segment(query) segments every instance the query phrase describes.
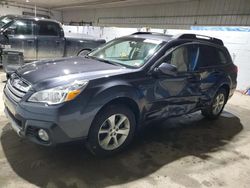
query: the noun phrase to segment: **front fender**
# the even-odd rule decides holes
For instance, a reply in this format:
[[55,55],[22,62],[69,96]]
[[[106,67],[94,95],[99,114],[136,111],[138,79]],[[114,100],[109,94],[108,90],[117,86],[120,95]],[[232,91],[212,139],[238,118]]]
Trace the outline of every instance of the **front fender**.
[[89,102],[88,106],[97,106],[100,108],[101,108],[108,103],[113,100],[120,98],[128,98],[134,101],[137,105],[140,111],[142,111],[141,110],[143,106],[143,96],[139,89],[132,85],[121,81],[117,81],[114,83],[108,83],[100,88],[92,98],[93,99]]
[[137,88],[125,83],[121,84],[121,82],[117,82],[115,83],[108,83],[107,85],[103,85],[99,88],[99,86],[95,86],[99,89],[96,93],[96,90],[93,95],[86,100],[90,100],[89,101],[85,103],[87,104],[82,106],[82,110],[81,114],[84,115],[80,121],[85,123],[84,124],[84,136],[87,136],[90,128],[95,117],[102,108],[107,104],[116,99],[123,98],[131,99],[132,100],[137,104],[139,111],[141,111],[143,106],[143,102],[140,93]]

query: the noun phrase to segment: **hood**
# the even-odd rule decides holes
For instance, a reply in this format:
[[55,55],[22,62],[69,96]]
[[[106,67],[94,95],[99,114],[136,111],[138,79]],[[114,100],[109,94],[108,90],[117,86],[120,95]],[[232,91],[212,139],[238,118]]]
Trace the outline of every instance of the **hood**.
[[71,57],[67,58],[63,58],[54,60],[39,61],[27,64],[18,69],[16,73],[21,77],[33,85],[43,82],[50,82],[54,79],[56,81],[60,80],[66,82],[71,80],[80,79],[90,80],[102,77],[107,77],[113,75],[125,73],[131,70],[124,67],[114,65],[102,62],[97,60],[81,57]]

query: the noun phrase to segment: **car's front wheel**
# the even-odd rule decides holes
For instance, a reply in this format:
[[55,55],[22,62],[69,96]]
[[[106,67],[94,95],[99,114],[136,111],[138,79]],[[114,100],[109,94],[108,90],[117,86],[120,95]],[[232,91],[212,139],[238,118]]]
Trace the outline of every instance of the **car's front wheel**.
[[214,97],[214,98],[210,106],[209,106],[205,109],[202,110],[202,114],[206,117],[211,119],[215,119],[220,116],[220,115],[222,112],[227,101],[227,91],[223,88],[221,88]]
[[134,114],[128,107],[124,106],[120,106],[112,105],[114,106],[109,106],[104,109],[98,113],[92,124],[89,134],[87,142],[87,146],[91,152],[95,155],[100,156],[105,156],[113,154],[118,152],[124,149],[132,140],[134,136],[136,123]]

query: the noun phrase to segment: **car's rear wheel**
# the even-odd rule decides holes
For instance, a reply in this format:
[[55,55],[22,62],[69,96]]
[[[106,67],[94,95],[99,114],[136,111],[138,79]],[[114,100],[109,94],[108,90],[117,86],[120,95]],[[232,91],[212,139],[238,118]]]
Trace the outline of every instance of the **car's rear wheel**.
[[78,53],[78,56],[80,56],[84,57],[90,53],[92,51],[88,49],[85,49],[81,51]]
[[118,152],[124,149],[132,140],[134,136],[136,123],[134,114],[127,106],[110,106],[104,109],[98,113],[92,124],[89,134],[87,142],[87,146],[90,151],[95,155],[100,156],[105,156],[113,154]]
[[223,88],[221,88],[216,94],[213,99],[212,104],[205,109],[202,110],[202,114],[206,117],[211,119],[215,119],[219,117],[222,112],[227,101],[227,91]]

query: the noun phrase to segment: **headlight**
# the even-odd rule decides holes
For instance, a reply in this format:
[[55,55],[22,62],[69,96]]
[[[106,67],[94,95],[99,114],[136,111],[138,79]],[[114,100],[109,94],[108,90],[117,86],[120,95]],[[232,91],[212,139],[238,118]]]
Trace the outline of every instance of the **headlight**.
[[71,84],[61,86],[50,89],[39,91],[33,94],[28,100],[28,101],[33,102],[46,103],[50,105],[57,104],[59,104],[63,102],[73,100],[76,96],[80,94],[80,93],[86,86],[88,82],[89,81],[83,80],[81,81],[76,81]]

